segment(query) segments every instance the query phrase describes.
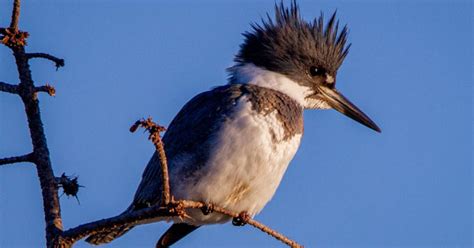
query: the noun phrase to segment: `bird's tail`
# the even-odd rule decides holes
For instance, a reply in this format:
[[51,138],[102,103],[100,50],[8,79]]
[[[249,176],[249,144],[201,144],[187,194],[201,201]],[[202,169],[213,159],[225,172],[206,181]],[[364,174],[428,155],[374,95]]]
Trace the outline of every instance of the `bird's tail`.
[[[123,235],[133,228],[136,225],[125,225],[114,227],[114,228],[99,232],[89,236],[85,241],[91,244],[96,245],[106,244]],[[146,219],[139,222],[137,224],[151,223],[164,220],[168,221],[171,219],[168,217],[157,217],[152,219]],[[126,214],[138,210],[142,208],[136,206],[136,204],[131,204],[121,215]]]
[[85,241],[89,243],[94,245],[98,245],[108,243],[119,237],[123,235],[134,227],[133,225],[122,225],[124,226],[119,226],[105,231],[99,232],[88,237]]
[[[119,226],[103,231],[99,232],[89,236],[85,241],[91,244],[95,245],[99,245],[108,243],[119,237],[120,237],[126,233],[134,227],[134,225],[121,225],[123,226]],[[123,212],[118,216],[134,211],[134,204],[132,204]]]

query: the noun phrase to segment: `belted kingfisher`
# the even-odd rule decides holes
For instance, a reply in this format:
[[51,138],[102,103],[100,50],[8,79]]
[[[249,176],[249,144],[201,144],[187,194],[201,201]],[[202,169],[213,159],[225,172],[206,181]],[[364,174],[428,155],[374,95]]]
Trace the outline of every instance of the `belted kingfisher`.
[[[346,45],[347,26],[338,31],[339,25],[334,13],[325,26],[322,14],[312,22],[306,22],[300,16],[297,3],[293,0],[289,9],[281,3],[275,6],[275,20],[269,17],[260,24],[253,24],[250,32],[244,33],[245,39],[235,59],[235,65],[228,69],[229,83],[199,94],[186,103],[170,124],[163,138],[169,166],[171,191],[175,199],[185,199],[211,203],[235,212],[246,212],[252,217],[259,213],[273,196],[290,162],[298,149],[303,132],[303,109],[334,109],[380,133],[379,127],[367,116],[335,89],[337,71],[348,53],[350,45]],[[160,203],[162,187],[159,156],[155,153],[147,165],[132,203],[126,212],[133,211]],[[230,217],[216,213],[205,214],[198,210],[187,210],[188,218],[174,220],[174,224],[162,235],[156,247],[168,247],[202,225],[228,222]],[[134,226],[120,226],[115,229],[90,236],[86,241],[93,244],[107,243],[127,232]]]

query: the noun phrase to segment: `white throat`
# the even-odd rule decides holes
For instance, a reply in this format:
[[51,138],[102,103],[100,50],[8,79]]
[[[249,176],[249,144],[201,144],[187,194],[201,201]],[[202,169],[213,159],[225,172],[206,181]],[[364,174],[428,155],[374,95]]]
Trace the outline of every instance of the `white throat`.
[[304,107],[307,106],[307,101],[306,97],[311,94],[311,88],[303,86],[292,80],[285,75],[267,70],[250,63],[239,66],[236,66],[231,68],[232,73],[234,81],[231,83],[247,84],[251,84],[279,91],[287,95]]

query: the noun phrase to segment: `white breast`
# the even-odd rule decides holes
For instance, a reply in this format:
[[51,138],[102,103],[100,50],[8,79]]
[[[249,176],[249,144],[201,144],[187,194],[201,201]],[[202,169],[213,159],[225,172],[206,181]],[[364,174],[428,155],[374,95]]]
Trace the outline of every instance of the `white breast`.
[[[199,178],[195,184],[182,184],[176,188],[175,195],[182,199],[190,199],[212,203],[236,212],[246,211],[252,216],[258,213],[273,196],[290,162],[294,156],[299,146],[302,134],[296,134],[291,138],[284,140],[284,130],[274,111],[266,116],[260,115],[252,109],[251,104],[246,97],[242,97],[237,104],[237,109],[231,118],[225,122],[223,127],[217,135],[210,158],[198,176]],[[229,220],[220,214],[212,214],[205,216],[199,211],[190,211],[191,219],[185,221],[192,224],[198,225],[222,222]]]

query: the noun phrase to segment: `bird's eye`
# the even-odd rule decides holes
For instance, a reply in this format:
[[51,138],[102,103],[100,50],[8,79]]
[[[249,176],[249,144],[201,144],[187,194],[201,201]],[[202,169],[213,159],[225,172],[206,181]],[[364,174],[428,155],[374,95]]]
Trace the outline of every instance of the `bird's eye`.
[[327,72],[322,68],[314,66],[310,67],[310,68],[309,72],[312,77],[324,75]]

